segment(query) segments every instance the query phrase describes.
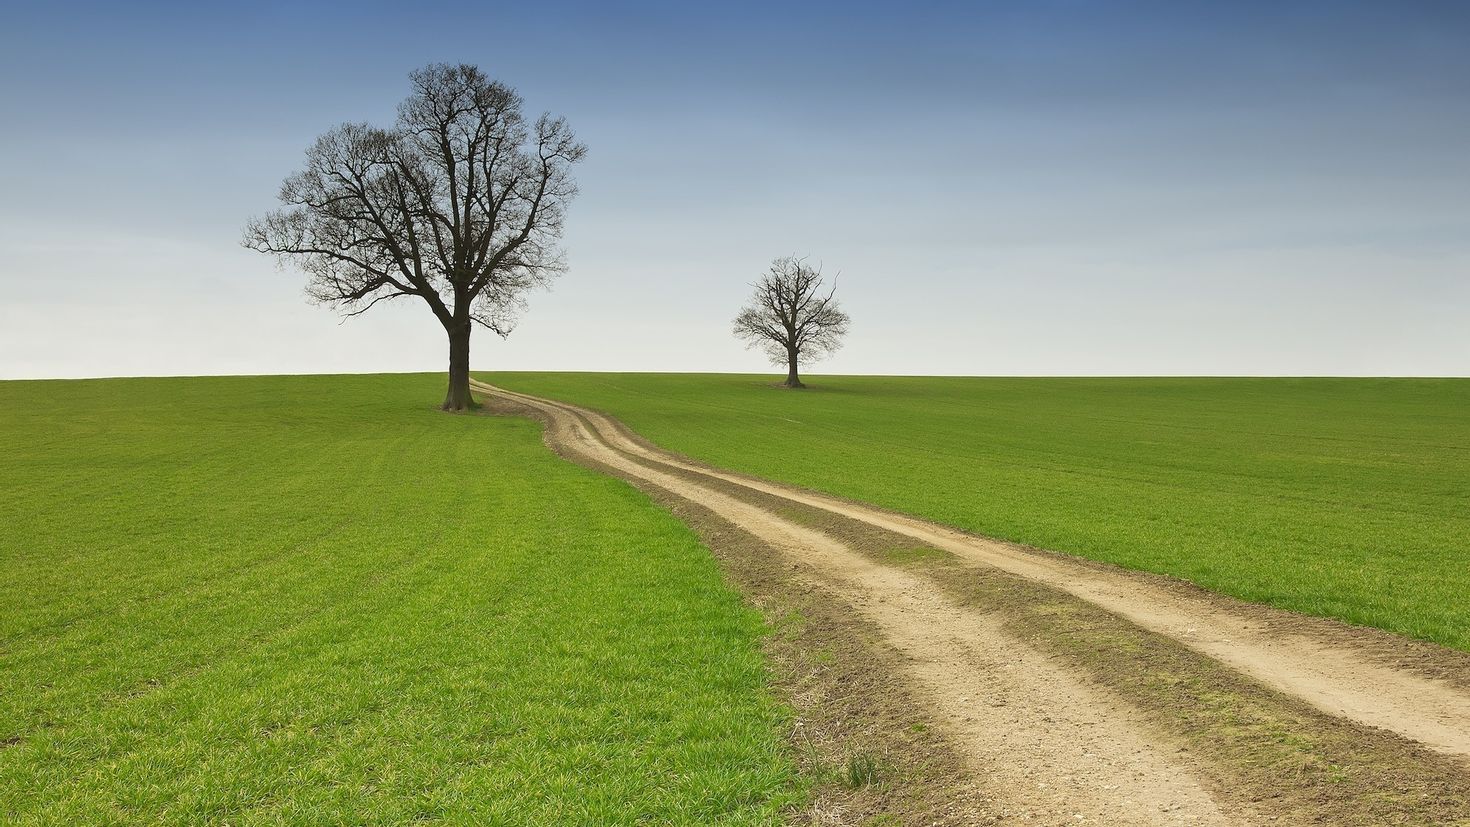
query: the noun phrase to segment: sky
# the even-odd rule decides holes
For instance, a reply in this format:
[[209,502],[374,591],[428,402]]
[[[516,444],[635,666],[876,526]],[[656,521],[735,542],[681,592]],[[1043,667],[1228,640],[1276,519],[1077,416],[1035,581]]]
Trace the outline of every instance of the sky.
[[276,206],[276,191],[317,135],[346,120],[390,124],[412,69],[433,62],[471,62],[522,92],[529,110],[564,115],[589,148],[564,236],[569,272],[537,295],[509,339],[476,332],[474,370],[771,371],[730,334],[730,323],[756,277],[778,255],[805,254],[824,266],[853,322],[846,347],[808,372],[991,375],[1470,375],[1470,4],[1459,2],[1028,2],[1008,3],[436,3],[425,9],[378,3],[6,4],[0,45],[0,378],[444,370],[445,335],[424,305],[402,300],[349,320],[304,298],[305,277],[239,245],[244,223]]

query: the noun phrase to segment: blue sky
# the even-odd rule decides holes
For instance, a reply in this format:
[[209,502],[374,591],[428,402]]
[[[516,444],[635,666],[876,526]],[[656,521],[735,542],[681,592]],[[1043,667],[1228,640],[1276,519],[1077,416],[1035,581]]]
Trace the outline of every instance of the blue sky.
[[764,370],[763,360],[730,337],[728,326],[751,281],[774,256],[808,253],[834,272],[854,323],[848,346],[816,372],[1003,374],[1470,374],[1470,3],[1021,2],[986,4],[440,4],[404,15],[401,4],[12,5],[0,30],[0,289],[0,377],[443,369],[444,335],[424,309],[404,302],[345,323],[302,298],[303,278],[237,246],[242,224],[273,206],[276,189],[317,134],[344,120],[390,121],[410,69],[432,61],[473,62],[522,91],[531,110],[565,114],[590,148],[565,238],[571,272],[539,296],[510,340],[478,336],[476,369]]

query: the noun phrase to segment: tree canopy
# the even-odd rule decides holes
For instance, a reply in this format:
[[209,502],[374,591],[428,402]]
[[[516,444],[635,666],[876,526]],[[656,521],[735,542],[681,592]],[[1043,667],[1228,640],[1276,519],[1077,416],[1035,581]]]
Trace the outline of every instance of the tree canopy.
[[566,267],[559,243],[568,204],[578,190],[569,171],[587,152],[564,119],[544,114],[528,123],[520,94],[473,66],[434,64],[410,73],[412,92],[399,106],[395,125],[385,128],[363,123],[346,123],[321,135],[308,150],[305,168],[285,179],[279,194],[283,207],[249,224],[243,245],[299,266],[308,276],[307,294],[314,300],[339,307],[349,316],[365,312],[380,302],[411,296],[424,302],[445,329],[450,344],[449,385],[443,408],[460,411],[473,404],[468,389],[470,332],[476,323],[504,337],[511,332],[532,288],[546,285]]
[[759,347],[775,365],[787,365],[788,374],[785,384],[793,388],[805,387],[799,378],[799,366],[825,357],[838,349],[849,328],[850,318],[840,308],[835,296],[835,282],[824,292],[825,282],[819,267],[813,267],[803,258],[789,256],[775,259],[767,272],[753,284],[753,295],[732,322],[734,335],[752,347]]

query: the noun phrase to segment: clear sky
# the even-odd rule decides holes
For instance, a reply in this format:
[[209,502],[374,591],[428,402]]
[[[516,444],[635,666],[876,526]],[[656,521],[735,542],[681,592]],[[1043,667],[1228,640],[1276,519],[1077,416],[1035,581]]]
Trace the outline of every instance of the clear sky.
[[238,246],[243,223],[274,206],[275,191],[317,134],[344,120],[390,121],[411,69],[429,62],[471,62],[522,91],[531,110],[564,114],[590,148],[565,238],[571,270],[532,306],[509,341],[477,332],[475,369],[751,371],[767,369],[728,329],[751,280],[776,256],[799,252],[823,261],[854,321],[848,346],[814,373],[1470,375],[1470,2],[1033,2],[1010,3],[880,4],[344,3],[6,4],[0,39],[0,377],[443,370],[444,334],[423,306],[403,301],[347,322],[303,299],[304,278]]

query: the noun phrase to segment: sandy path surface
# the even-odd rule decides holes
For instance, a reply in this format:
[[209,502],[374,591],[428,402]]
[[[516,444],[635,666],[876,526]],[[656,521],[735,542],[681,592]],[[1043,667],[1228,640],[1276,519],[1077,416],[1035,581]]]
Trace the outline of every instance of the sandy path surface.
[[[1460,686],[1386,664],[1373,651],[1339,635],[1316,634],[1291,613],[1240,604],[1210,595],[1192,595],[1120,569],[1104,568],[979,537],[914,518],[766,481],[704,467],[644,444],[611,418],[577,407],[476,383],[478,391],[501,395],[543,410],[580,452],[714,509],[707,497],[719,494],[689,483],[687,474],[695,474],[819,509],[909,537],[921,543],[1062,590],[1227,665],[1279,691],[1301,699],[1325,713],[1395,733],[1443,753],[1470,758],[1470,692]],[[807,531],[805,559],[833,555],[830,537]],[[687,473],[659,482],[646,476],[661,467]],[[763,511],[760,518],[771,523],[785,522]]]
[[996,797],[996,818],[1040,824],[1217,825],[1239,823],[1203,784],[1179,744],[1149,727],[1129,706],[1083,680],[1036,649],[1004,632],[999,619],[951,600],[917,575],[876,563],[833,538],[668,469],[685,467],[635,445],[606,419],[564,405],[476,385],[479,392],[500,393],[539,409],[551,419],[547,437],[559,448],[610,467],[625,476],[699,503],[797,562],[806,574],[877,626],[890,644],[905,655],[908,676],[923,692],[939,722],[963,752],[976,775]]

